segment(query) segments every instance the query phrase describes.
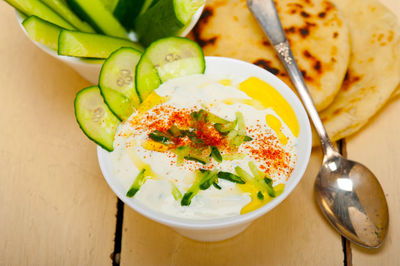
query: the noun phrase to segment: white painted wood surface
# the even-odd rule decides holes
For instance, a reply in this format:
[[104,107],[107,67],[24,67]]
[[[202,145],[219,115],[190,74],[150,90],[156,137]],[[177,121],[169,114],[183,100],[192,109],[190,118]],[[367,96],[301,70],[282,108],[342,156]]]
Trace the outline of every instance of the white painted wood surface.
[[0,265],[111,265],[110,254],[113,250],[115,225],[116,197],[108,187],[101,174],[97,163],[96,148],[82,133],[75,120],[73,104],[75,93],[88,84],[71,69],[41,51],[30,42],[17,25],[14,10],[3,1],[0,1],[0,179]]

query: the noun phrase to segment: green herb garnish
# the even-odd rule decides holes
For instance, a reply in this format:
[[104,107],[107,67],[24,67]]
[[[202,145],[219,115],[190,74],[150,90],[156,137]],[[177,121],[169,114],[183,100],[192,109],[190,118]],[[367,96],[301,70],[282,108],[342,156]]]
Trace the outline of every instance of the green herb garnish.
[[246,137],[245,135],[243,141],[246,142],[252,141],[254,139],[252,138],[251,137],[246,135]]
[[213,146],[211,147],[211,151],[210,155],[218,162],[221,163],[223,159],[222,160],[222,156],[219,151],[217,147]]
[[206,164],[206,162],[198,158],[193,157],[189,156],[184,156],[184,159],[198,162],[202,164]]
[[152,132],[148,135],[150,139],[154,140],[155,141],[163,144],[167,144],[169,142],[169,138],[164,134],[161,132],[157,130],[156,130]]
[[264,200],[264,196],[260,190],[257,194],[258,199],[263,200]]
[[215,170],[211,171],[202,169],[204,170],[202,171],[197,171],[197,179],[189,189],[184,195],[182,198],[181,203],[182,206],[189,206],[193,197],[198,193],[200,189],[205,190],[209,188],[216,180],[217,171]]
[[214,181],[213,185],[216,189],[221,190],[222,189],[221,186],[220,186],[215,182]]
[[139,191],[140,187],[144,184],[146,180],[145,175],[145,168],[143,168],[137,176],[135,180],[130,188],[126,194],[126,196],[131,198],[132,197]]
[[168,130],[168,133],[172,135],[174,137],[180,137],[182,135],[181,131],[176,125],[172,125]]
[[243,184],[247,183],[239,176],[228,172],[222,172],[222,171],[218,173],[218,178],[224,179],[235,183]]
[[267,177],[265,177],[264,180],[267,185],[267,191],[269,195],[269,196],[274,197],[276,197],[276,194],[273,187],[273,180]]

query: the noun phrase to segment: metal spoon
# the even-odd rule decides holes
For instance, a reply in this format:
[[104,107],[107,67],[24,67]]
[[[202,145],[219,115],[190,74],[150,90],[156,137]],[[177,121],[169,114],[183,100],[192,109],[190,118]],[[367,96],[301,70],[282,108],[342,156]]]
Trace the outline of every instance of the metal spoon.
[[300,96],[320,138],[324,155],[322,168],[317,176],[315,184],[315,193],[318,204],[325,216],[337,231],[346,238],[363,247],[370,248],[378,248],[383,242],[387,232],[389,217],[386,199],[382,188],[374,174],[367,168],[361,164],[347,159],[341,156],[332,145],[304,82],[303,77],[296,63],[281,25],[273,0],[247,0],[248,7],[260,24],[279,56]]

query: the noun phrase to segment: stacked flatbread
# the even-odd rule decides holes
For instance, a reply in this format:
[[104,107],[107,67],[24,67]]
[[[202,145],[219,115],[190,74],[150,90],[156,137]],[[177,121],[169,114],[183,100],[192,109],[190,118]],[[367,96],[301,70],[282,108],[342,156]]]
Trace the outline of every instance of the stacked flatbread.
[[[284,29],[304,78],[331,139],[336,140],[350,135],[362,127],[384,104],[392,95],[396,95],[400,89],[396,89],[400,82],[400,29],[396,16],[376,0],[280,0],[275,2]],[[288,76],[262,30],[247,8],[246,1],[208,0],[201,19],[193,31],[192,36],[202,47],[206,55],[231,57],[247,61],[259,65],[276,75],[293,88]],[[319,144],[316,138],[314,144]]]

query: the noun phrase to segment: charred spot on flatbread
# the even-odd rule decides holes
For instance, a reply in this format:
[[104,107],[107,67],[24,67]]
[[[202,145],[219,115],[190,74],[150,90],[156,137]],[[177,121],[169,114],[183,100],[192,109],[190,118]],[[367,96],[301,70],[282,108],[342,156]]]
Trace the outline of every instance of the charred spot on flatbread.
[[353,72],[348,70],[346,73],[342,86],[341,90],[346,91],[350,89],[356,83],[361,81],[362,77],[362,75],[358,75]]
[[261,67],[275,75],[278,75],[281,71],[279,69],[272,66],[272,62],[269,60],[263,59],[259,59],[255,61],[252,63],[260,67]]
[[201,31],[202,33],[204,26],[205,28],[214,14],[214,12],[213,8],[209,7],[205,7],[201,16],[198,22],[193,29],[192,33],[193,33],[194,40],[202,47],[206,46],[211,44],[211,45],[215,43],[218,37],[218,36],[211,37],[206,39],[201,37]]

